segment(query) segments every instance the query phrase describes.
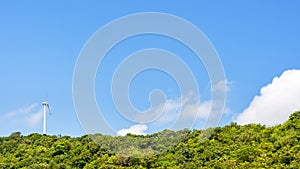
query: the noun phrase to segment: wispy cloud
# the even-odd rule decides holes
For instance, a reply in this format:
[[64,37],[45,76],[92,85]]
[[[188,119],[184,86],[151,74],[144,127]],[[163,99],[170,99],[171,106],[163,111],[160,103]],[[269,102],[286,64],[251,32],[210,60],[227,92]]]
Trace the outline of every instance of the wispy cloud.
[[[192,93],[190,94],[181,98],[173,99],[168,100],[160,106],[165,108],[163,114],[155,121],[151,123],[151,125],[164,126],[169,125],[167,126],[171,126],[174,122],[179,122],[177,128],[176,126],[176,130],[179,129],[190,128],[192,124],[197,122],[195,121],[204,120],[210,115],[212,101],[211,100],[200,102],[199,98],[194,94]],[[160,108],[157,108],[153,110],[156,111],[156,109],[160,110]]]
[[20,108],[14,111],[8,113],[3,116],[6,118],[12,118],[16,116],[23,115],[25,115],[32,111],[37,105],[35,102],[34,104],[32,104],[28,106]]
[[[187,95],[180,98],[168,100],[163,104],[160,106],[165,106],[165,110],[164,114],[154,123],[160,123],[162,124],[171,122],[178,121],[178,118],[181,118],[182,123],[179,128],[183,129],[183,128],[187,127],[187,128],[191,127],[191,123],[195,121],[195,124],[200,123],[200,121],[204,121],[208,119],[209,116],[213,114],[217,114],[218,113],[213,111],[218,111],[223,109],[223,104],[220,102],[215,102],[212,100],[207,100],[201,101],[199,97],[196,93],[191,92]],[[232,83],[225,80],[221,81],[212,87],[212,91],[215,92],[227,94],[226,93],[230,90],[229,85]],[[212,109],[213,103],[215,109]],[[229,110],[226,107],[224,111]]]
[[[169,99],[162,103],[158,106],[153,108],[149,113],[154,112],[153,114],[161,114],[156,111],[163,111],[161,116],[154,121],[148,124],[147,123],[148,127],[155,128],[162,130],[167,127],[170,128],[176,121],[176,125],[172,129],[176,130],[180,129],[189,128],[196,124],[199,125],[204,125],[204,123],[208,118],[212,114],[217,114],[217,112],[212,112],[222,110],[219,108],[223,108],[223,105],[215,105],[220,103],[218,102],[214,103],[215,109],[212,109],[213,100],[200,101],[198,94],[191,92],[186,95],[178,98]],[[229,91],[229,81],[221,81],[211,88],[220,93],[222,92],[225,93]],[[136,129],[138,129],[136,125],[135,125],[127,129],[123,129],[119,131],[126,131]],[[146,127],[146,131],[147,126],[145,125],[142,127]],[[206,126],[198,126],[201,127],[208,127]],[[219,122],[217,120],[216,124]],[[218,120],[220,119],[215,119]]]
[[40,123],[43,116],[43,110],[38,108],[38,104],[35,103],[24,107],[22,107],[14,111],[4,114],[2,118],[4,119],[7,124],[8,125],[12,125],[16,128],[24,128],[24,127],[29,129],[36,128]]
[[248,108],[247,108],[240,114],[238,116],[236,120],[239,124],[258,123],[269,125],[273,125],[282,123],[288,119],[289,115],[295,111],[300,110],[300,70],[289,70],[284,72],[281,76],[273,79],[272,83],[269,84],[261,89],[260,94],[261,95],[255,96]]
[[227,80],[223,80],[221,81],[220,81],[215,85],[212,87],[212,91],[217,91],[225,93],[229,91],[230,91],[230,86],[232,83],[232,82]]

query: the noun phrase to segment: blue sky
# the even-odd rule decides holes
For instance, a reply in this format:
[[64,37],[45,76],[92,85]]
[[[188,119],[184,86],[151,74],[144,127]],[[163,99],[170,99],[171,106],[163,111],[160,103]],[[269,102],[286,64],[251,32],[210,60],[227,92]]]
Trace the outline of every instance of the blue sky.
[[[48,133],[77,136],[85,134],[78,119],[74,108],[72,96],[72,79],[76,61],[82,47],[93,33],[108,23],[123,16],[143,12],[158,12],[167,13],[181,17],[192,23],[205,33],[215,47],[223,64],[228,84],[230,89],[227,94],[226,111],[219,125],[225,125],[233,121],[248,122],[238,115],[249,114],[250,110],[263,106],[256,106],[266,102],[267,94],[280,90],[284,93],[297,93],[298,89],[297,85],[285,87],[282,83],[292,82],[298,84],[298,71],[300,67],[300,14],[299,10],[300,2],[296,1],[237,1],[201,1],[195,0],[187,2],[171,1],[133,1],[112,1],[108,2],[92,1],[39,2],[35,1],[18,2],[14,1],[0,2],[0,75],[1,79],[0,88],[0,135],[8,135],[15,131],[21,131],[24,135],[35,132],[42,133],[42,121],[40,111],[42,107],[41,103],[44,99],[47,91],[53,114],[48,117]],[[192,53],[179,43],[166,37],[145,35],[132,38],[119,44],[107,56],[98,70],[96,81],[96,95],[98,103],[109,123],[118,131],[125,128],[134,127],[135,124],[118,117],[113,106],[109,93],[110,88],[109,79],[122,58],[137,50],[150,47],[161,48],[171,51],[179,55],[189,66],[195,75],[199,84],[200,94],[204,101],[210,101],[210,85],[208,76],[201,62],[194,57]],[[175,101],[180,96],[174,79],[158,71],[148,71],[136,77],[132,83],[130,95],[132,102],[137,109],[144,110],[149,106],[148,95],[153,88],[160,88],[165,91],[169,100]],[[164,124],[156,128],[148,126],[149,130],[144,131],[144,125],[141,132],[151,133],[164,128]],[[282,109],[294,110],[300,106],[295,103],[290,107],[282,107]],[[288,105],[279,101],[273,105]],[[263,93],[260,89],[270,86]],[[267,121],[257,121],[252,122],[270,123]],[[290,100],[289,94],[283,100]],[[283,96],[279,91],[277,96]],[[275,76],[280,80],[274,81]],[[297,96],[290,98],[296,100]],[[271,124],[279,122],[275,120]],[[265,109],[270,112],[274,110]]]

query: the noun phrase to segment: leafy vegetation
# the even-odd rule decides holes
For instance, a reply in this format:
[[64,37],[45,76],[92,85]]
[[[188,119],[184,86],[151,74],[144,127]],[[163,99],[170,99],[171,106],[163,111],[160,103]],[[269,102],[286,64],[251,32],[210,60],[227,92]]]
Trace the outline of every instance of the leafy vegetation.
[[[147,136],[138,136],[130,134],[124,137],[118,137],[104,136],[99,134],[90,136],[86,135],[78,138],[33,134],[26,136],[22,136],[20,132],[13,133],[7,137],[0,137],[0,169],[19,168],[82,168],[88,169],[97,168],[300,168],[300,111],[291,115],[289,120],[281,125],[270,127],[253,124],[242,126],[232,123],[228,126],[213,129],[188,131],[188,130],[174,132],[167,130]],[[163,151],[165,147],[163,146],[168,146],[167,151]],[[171,144],[177,140],[176,144]],[[143,158],[137,158],[143,156]]]

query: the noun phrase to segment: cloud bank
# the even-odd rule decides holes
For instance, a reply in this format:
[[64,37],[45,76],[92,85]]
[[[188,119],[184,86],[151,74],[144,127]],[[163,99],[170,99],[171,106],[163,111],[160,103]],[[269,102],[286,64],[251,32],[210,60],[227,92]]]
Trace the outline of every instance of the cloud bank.
[[280,124],[284,122],[288,119],[290,114],[300,109],[300,70],[288,70],[283,73],[280,77],[275,77],[272,82],[272,83],[262,88],[259,96],[255,96],[251,103],[249,107],[244,110],[237,118],[236,120],[238,124],[260,123],[267,125],[273,125]]

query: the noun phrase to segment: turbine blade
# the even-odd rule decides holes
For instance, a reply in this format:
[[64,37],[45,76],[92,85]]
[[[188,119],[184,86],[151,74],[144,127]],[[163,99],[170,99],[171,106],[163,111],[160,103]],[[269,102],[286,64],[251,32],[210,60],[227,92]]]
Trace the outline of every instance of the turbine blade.
[[47,104],[47,107],[49,111],[49,114],[52,115],[52,114],[49,104]]

